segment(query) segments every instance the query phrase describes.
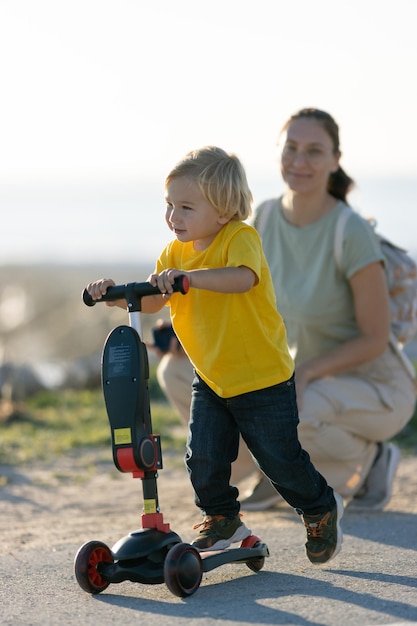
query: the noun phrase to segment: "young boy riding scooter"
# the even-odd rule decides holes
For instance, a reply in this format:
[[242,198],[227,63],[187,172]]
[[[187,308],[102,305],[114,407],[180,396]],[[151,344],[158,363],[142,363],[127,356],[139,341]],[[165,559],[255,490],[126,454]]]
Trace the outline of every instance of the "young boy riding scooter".
[[[195,502],[204,519],[193,528],[200,530],[192,543],[200,551],[226,549],[231,543],[243,541],[250,533],[239,514],[238,489],[230,484],[231,465],[237,456],[240,433],[259,467],[280,494],[303,519],[307,532],[306,553],[312,564],[326,563],[339,552],[343,535],[339,523],[343,513],[343,502],[312,464],[308,454],[300,445],[297,433],[298,416],[294,375],[294,364],[288,350],[284,324],[277,307],[272,281],[259,236],[254,228],[244,223],[250,214],[252,198],[244,169],[237,157],[216,147],[209,146],[189,153],[168,173],[165,183],[168,221],[176,238],[167,245],[157,261],[155,271],[148,279],[162,294],[142,298],[143,313],[154,313],[169,305],[174,330],[195,369],[186,456],[185,461],[195,494]],[[94,300],[99,300],[114,283],[112,279],[99,279],[86,288]],[[173,280],[182,273],[189,279],[190,289],[186,297],[172,292]],[[126,307],[126,301],[105,304]]]

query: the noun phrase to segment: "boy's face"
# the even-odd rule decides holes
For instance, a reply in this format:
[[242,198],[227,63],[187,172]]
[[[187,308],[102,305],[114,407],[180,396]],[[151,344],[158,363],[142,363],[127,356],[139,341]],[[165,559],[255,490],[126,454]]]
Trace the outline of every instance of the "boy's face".
[[167,204],[166,217],[169,226],[179,241],[184,242],[193,241],[195,250],[204,250],[210,245],[223,226],[228,222],[229,218],[221,217],[214,207],[204,198],[196,183],[187,177],[184,176],[172,179],[167,185],[165,198]]

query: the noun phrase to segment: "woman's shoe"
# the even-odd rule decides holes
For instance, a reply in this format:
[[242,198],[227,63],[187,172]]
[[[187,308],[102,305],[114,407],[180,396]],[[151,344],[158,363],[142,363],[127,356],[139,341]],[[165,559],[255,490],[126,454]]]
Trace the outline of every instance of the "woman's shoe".
[[283,500],[282,496],[274,488],[268,478],[264,475],[262,475],[249,496],[241,501],[240,504],[242,510],[251,511],[263,511],[271,508]]
[[383,510],[390,500],[392,495],[393,482],[400,459],[400,451],[398,447],[391,443],[384,442],[379,445],[378,454],[370,470],[363,486],[359,493],[354,496],[348,506],[348,510],[357,512],[376,511]]

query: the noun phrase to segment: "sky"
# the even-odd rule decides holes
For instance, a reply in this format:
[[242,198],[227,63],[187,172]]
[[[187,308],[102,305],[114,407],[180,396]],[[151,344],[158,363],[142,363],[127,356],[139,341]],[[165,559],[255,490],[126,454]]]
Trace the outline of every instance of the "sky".
[[307,105],[328,110],[340,125],[343,166],[353,178],[394,176],[417,177],[417,83],[416,79],[417,41],[415,34],[417,7],[416,0],[297,0],[212,0],[208,3],[195,0],[0,0],[0,187],[12,191],[23,186],[106,185],[154,184],[162,198],[164,176],[176,161],[191,149],[213,143],[238,154],[247,170],[249,180],[274,181],[278,176],[275,147],[278,131],[289,115]]

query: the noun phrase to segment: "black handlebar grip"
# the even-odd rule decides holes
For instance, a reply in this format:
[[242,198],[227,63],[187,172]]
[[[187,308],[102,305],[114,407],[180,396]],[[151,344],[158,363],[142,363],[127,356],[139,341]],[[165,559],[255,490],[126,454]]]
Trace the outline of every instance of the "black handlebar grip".
[[[154,295],[162,293],[158,288],[153,286],[148,282],[143,282],[112,286],[108,288],[106,294],[99,300],[94,300],[85,288],[82,295],[83,303],[90,307],[91,307],[99,302],[112,301],[126,298],[126,295],[129,290],[133,290],[136,296],[141,297],[149,295]],[[183,294],[187,293],[189,289],[189,279],[184,275],[180,275],[175,280],[173,286],[174,292],[179,292]]]
[[90,307],[94,306],[95,305],[97,301],[93,300],[91,296],[88,292],[86,288],[83,290],[82,297],[84,304]]

